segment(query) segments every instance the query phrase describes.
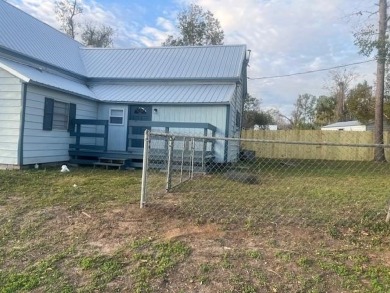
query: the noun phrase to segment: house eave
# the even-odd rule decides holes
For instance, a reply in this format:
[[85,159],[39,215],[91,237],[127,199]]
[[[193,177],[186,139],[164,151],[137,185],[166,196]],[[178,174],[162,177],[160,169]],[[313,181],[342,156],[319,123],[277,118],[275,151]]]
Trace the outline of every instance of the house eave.
[[131,83],[141,83],[139,84],[146,83],[184,83],[182,82],[191,83],[234,83],[238,84],[241,83],[239,75],[238,77],[233,77],[211,78],[156,78],[106,78],[102,77],[98,78],[88,78],[87,83],[126,83],[124,82]]
[[71,77],[82,80],[85,82],[87,81],[87,77],[85,75],[64,69],[49,63],[44,62],[38,59],[25,55],[13,50],[8,48],[4,48],[4,47],[0,45],[0,55],[15,62],[19,62],[38,69],[48,71],[52,70]]
[[31,80],[27,83],[29,84],[38,86],[53,90],[68,94],[75,95],[79,97],[95,101],[100,102],[102,101],[92,96],[90,96],[84,95],[80,93],[75,92],[60,88],[37,82],[33,80]]

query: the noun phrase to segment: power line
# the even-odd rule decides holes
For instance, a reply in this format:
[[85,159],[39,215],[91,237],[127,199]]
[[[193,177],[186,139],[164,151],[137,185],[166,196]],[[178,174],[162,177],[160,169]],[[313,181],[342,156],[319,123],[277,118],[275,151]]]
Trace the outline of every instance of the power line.
[[286,77],[294,76],[299,75],[314,73],[324,71],[328,71],[334,69],[342,68],[350,66],[362,64],[372,62],[377,60],[375,59],[371,59],[369,60],[352,63],[342,65],[326,68],[301,72],[294,73],[282,75],[268,76],[261,77],[257,77],[251,78],[253,77],[248,77],[249,80],[255,80],[270,79]]

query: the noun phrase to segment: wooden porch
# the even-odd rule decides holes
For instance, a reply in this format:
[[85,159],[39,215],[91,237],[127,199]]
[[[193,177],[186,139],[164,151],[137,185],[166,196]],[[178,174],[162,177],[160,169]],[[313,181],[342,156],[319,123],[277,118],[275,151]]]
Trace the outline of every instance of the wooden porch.
[[[69,145],[69,149],[70,163],[81,165],[101,166],[121,169],[138,168],[142,168],[143,158],[143,148],[139,147],[132,147],[131,140],[143,140],[144,136],[140,134],[133,134],[132,128],[135,127],[149,129],[158,129],[163,133],[168,134],[172,128],[203,130],[203,136],[215,137],[216,127],[208,123],[168,122],[140,121],[131,121],[128,127],[126,140],[127,144],[125,152],[121,151],[108,151],[108,137],[109,127],[108,120],[75,119],[74,124],[75,130],[71,132],[71,136],[75,136],[75,143]],[[183,149],[177,149],[173,151],[173,169],[177,163],[186,166],[190,166],[191,161],[197,170],[205,173],[207,165],[213,161],[214,157],[214,140],[203,139],[201,150],[191,151],[185,149],[186,141],[182,141]],[[163,141],[158,149],[152,144],[150,150],[150,168],[162,169],[166,168],[166,159],[168,155],[168,141]]]

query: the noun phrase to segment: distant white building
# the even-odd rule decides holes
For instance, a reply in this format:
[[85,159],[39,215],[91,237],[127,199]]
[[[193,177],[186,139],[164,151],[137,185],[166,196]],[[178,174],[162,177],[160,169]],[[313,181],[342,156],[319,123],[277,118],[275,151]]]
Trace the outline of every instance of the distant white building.
[[273,131],[278,130],[277,125],[266,125],[264,126],[254,125],[254,130],[271,130]]
[[356,120],[354,121],[338,122],[321,127],[321,130],[329,130],[348,131],[367,131],[367,125],[363,124]]
[[[356,120],[354,121],[339,122],[327,125],[322,127],[321,130],[332,130],[351,131],[373,131],[375,127],[375,123],[374,122],[370,122],[366,124],[364,124]],[[390,131],[390,124],[386,121],[384,121],[383,126],[383,130],[386,131]]]

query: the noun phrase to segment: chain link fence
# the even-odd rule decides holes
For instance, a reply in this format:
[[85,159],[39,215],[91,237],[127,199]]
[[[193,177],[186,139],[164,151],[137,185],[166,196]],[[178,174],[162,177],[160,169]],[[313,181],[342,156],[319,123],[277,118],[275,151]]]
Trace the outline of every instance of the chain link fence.
[[[212,222],[243,225],[253,227],[264,224],[285,225],[322,225],[335,224],[345,226],[372,221],[384,222],[388,211],[390,195],[389,184],[390,167],[388,163],[374,162],[374,147],[380,147],[387,150],[390,145],[381,145],[326,141],[316,142],[279,140],[218,138],[173,134],[151,133],[147,131],[145,135],[144,162],[141,197],[141,206],[150,209],[161,209],[168,213],[175,213],[179,216],[190,218],[199,223]],[[283,157],[270,157],[270,151],[283,147]],[[311,152],[310,159],[304,159],[310,149],[319,154],[317,159]],[[372,159],[368,160],[356,155],[363,153]],[[355,154],[356,160],[351,160],[351,154]],[[338,160],[333,159],[336,152]]]

